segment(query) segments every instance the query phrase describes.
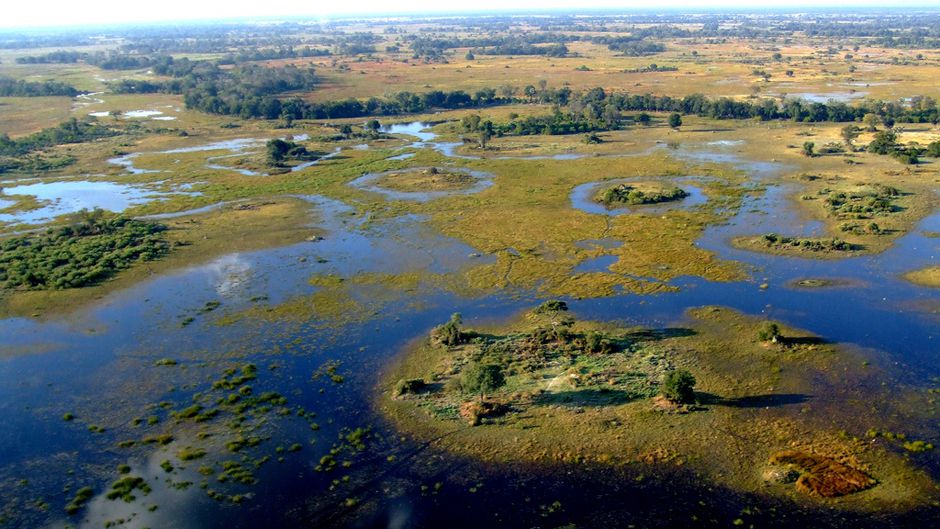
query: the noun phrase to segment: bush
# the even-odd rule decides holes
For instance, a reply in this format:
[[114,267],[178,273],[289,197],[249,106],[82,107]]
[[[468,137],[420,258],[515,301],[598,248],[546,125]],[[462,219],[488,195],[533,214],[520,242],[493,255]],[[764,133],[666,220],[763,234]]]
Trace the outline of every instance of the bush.
[[758,331],[758,336],[759,340],[765,342],[770,341],[776,343],[781,336],[779,326],[775,323],[767,321],[762,323]]
[[662,386],[662,396],[673,402],[681,404],[694,403],[694,388],[696,381],[693,375],[686,370],[680,369],[669,372],[665,377]]
[[465,342],[467,336],[461,330],[462,318],[459,313],[454,313],[448,322],[435,328],[432,334],[440,343],[449,346],[455,346]]
[[566,302],[559,300],[550,300],[544,302],[537,307],[534,312],[537,314],[542,314],[546,313],[567,311],[568,309]]
[[395,396],[401,396],[407,394],[414,394],[424,389],[427,385],[423,379],[417,378],[415,379],[402,379],[397,382],[395,389]]

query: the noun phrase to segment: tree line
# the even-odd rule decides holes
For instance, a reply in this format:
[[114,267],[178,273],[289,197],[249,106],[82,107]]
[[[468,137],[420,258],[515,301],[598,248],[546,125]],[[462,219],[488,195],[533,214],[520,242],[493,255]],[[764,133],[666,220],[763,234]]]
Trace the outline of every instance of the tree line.
[[32,81],[18,80],[4,76],[0,76],[0,97],[29,97],[52,96],[64,96],[73,97],[82,93],[69,84],[58,81],[51,80],[34,82]]

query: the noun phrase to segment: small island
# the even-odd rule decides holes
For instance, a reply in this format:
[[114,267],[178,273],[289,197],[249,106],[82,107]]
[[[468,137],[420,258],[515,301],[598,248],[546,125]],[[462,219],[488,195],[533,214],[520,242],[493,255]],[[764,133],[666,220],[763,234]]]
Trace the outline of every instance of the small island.
[[620,184],[601,190],[595,198],[596,201],[605,205],[610,208],[628,205],[647,205],[678,201],[690,196],[688,192],[676,186],[672,186],[651,182],[637,182]]
[[469,189],[477,183],[478,179],[468,172],[434,167],[426,167],[385,173],[382,177],[375,181],[375,185],[394,191],[410,193],[414,192],[457,191]]
[[940,288],[940,266],[931,266],[906,273],[903,277],[908,281],[915,284],[935,288]]
[[689,311],[690,325],[664,328],[630,328],[573,318],[564,301],[548,301],[499,328],[467,329],[458,313],[407,350],[400,364],[387,374],[379,400],[380,409],[400,431],[420,440],[431,440],[445,450],[488,461],[608,465],[637,473],[638,479],[681,468],[719,484],[739,490],[821,500],[840,496],[839,506],[862,509],[894,502],[919,502],[932,493],[933,482],[910,467],[894,446],[869,442],[870,432],[882,432],[887,418],[874,416],[844,395],[829,400],[827,387],[837,388],[836,376],[863,379],[867,374],[849,351],[802,331],[719,307],[705,307]]
[[839,238],[829,237],[812,237],[808,238],[784,236],[773,233],[769,233],[762,236],[740,237],[731,240],[734,246],[742,249],[780,255],[810,254],[816,257],[826,257],[839,258],[856,254],[864,250],[863,246],[849,242]]

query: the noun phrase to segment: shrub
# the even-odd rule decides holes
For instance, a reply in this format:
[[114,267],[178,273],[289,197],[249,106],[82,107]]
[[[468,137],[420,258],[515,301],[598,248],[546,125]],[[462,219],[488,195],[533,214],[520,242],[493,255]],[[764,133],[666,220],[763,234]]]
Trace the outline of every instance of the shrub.
[[758,330],[758,336],[759,340],[764,342],[771,341],[776,343],[781,336],[779,326],[775,323],[767,321],[769,322],[763,322]]
[[542,314],[546,313],[567,311],[568,309],[566,302],[559,300],[550,300],[544,302],[537,307],[534,312],[537,314]]
[[681,404],[685,404],[694,402],[694,388],[696,381],[693,375],[686,370],[681,369],[670,372],[665,376],[662,387],[662,396],[673,402]]
[[458,313],[453,313],[449,321],[435,328],[433,332],[433,337],[437,339],[441,343],[448,346],[454,346],[465,342],[466,336],[461,330],[460,326],[462,322],[462,316]]
[[414,394],[424,389],[427,385],[423,379],[417,378],[415,379],[402,379],[397,382],[395,389],[395,396],[401,396],[407,394]]

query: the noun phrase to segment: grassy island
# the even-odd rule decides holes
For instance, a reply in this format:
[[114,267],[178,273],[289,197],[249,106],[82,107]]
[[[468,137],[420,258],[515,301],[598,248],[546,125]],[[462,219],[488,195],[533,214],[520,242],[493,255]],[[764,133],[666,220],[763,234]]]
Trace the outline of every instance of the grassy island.
[[933,486],[929,478],[912,469],[894,447],[867,442],[865,431],[886,418],[864,411],[850,394],[832,400],[829,393],[840,381],[861,384],[874,374],[853,365],[852,354],[808,333],[713,306],[691,310],[689,325],[654,329],[581,321],[570,315],[564,302],[548,302],[503,327],[467,330],[458,314],[414,344],[384,380],[378,406],[401,431],[422,440],[432,440],[446,450],[494,462],[510,461],[612,465],[645,476],[680,467],[737,490],[759,491],[819,501],[838,496],[842,507],[865,509],[922,502]]

